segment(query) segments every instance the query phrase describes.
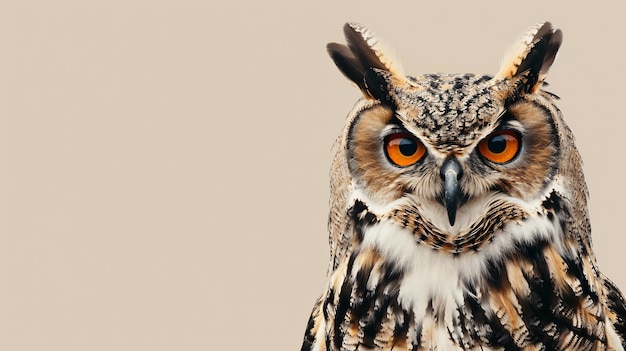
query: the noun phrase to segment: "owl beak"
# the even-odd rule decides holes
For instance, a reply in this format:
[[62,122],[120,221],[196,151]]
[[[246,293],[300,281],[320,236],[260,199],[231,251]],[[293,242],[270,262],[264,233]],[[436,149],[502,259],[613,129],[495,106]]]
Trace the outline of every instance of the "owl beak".
[[462,197],[462,193],[459,186],[459,180],[462,175],[462,170],[460,165],[456,158],[449,157],[444,162],[441,169],[441,176],[444,181],[444,203],[447,210],[449,222],[451,226],[454,226],[457,212]]

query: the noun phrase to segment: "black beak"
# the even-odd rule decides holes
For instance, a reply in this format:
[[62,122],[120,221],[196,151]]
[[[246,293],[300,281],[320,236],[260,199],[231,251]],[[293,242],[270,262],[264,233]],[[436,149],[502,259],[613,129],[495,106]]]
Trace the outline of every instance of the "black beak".
[[451,226],[454,226],[456,217],[456,213],[463,196],[459,186],[459,180],[462,175],[462,170],[460,164],[455,158],[449,157],[444,162],[442,166],[440,175],[444,181],[444,203],[447,210],[449,222]]

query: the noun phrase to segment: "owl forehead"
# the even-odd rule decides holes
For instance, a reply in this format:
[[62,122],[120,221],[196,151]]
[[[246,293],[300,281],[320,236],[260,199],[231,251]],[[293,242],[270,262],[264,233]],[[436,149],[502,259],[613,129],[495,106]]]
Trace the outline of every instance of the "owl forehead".
[[459,151],[469,146],[491,129],[503,110],[503,102],[499,100],[497,92],[498,88],[489,75],[459,74],[430,74],[414,77],[407,77],[412,88],[399,87],[392,90],[399,117],[408,128],[416,130],[423,139],[442,152]]

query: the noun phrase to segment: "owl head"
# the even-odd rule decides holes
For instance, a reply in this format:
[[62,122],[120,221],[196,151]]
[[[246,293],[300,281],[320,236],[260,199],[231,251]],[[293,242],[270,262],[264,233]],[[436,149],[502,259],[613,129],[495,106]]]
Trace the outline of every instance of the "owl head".
[[331,179],[331,245],[333,251],[346,251],[345,228],[333,228],[334,216],[357,203],[362,204],[378,218],[392,219],[400,226],[413,230],[418,241],[433,248],[457,253],[482,249],[504,226],[524,223],[530,235],[533,220],[552,222],[559,228],[560,211],[581,211],[582,225],[586,225],[586,188],[581,171],[581,162],[571,134],[555,104],[556,96],[541,89],[562,41],[562,31],[553,29],[550,23],[542,23],[530,29],[510,52],[495,75],[455,74],[428,74],[409,76],[404,74],[397,60],[391,57],[373,33],[359,24],[347,23],[344,28],[347,44],[328,43],[328,51],[339,70],[360,89],[363,95],[350,113],[345,129],[340,137]]

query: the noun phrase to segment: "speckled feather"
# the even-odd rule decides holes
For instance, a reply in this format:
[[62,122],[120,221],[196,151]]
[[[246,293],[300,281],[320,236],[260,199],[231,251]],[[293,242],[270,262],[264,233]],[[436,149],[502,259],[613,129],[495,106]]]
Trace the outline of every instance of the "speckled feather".
[[[329,224],[331,260],[328,270],[328,284],[312,310],[301,350],[624,350],[626,327],[626,305],[619,289],[600,273],[592,248],[587,203],[588,194],[575,141],[556,104],[556,96],[540,89],[562,41],[562,33],[546,22],[533,27],[511,51],[495,76],[466,74],[427,74],[413,77],[404,75],[397,60],[393,59],[371,31],[357,24],[346,24],[345,31],[348,45],[331,43],[327,49],[338,67],[364,94],[349,114],[345,129],[338,139],[332,171]],[[426,157],[408,167],[393,166],[386,156],[382,144],[391,129],[414,135],[426,147]],[[481,156],[476,147],[494,131],[513,128],[521,137],[521,147],[512,161],[493,163]],[[458,187],[462,193],[454,221],[447,216],[442,169],[452,158],[459,166]]]

